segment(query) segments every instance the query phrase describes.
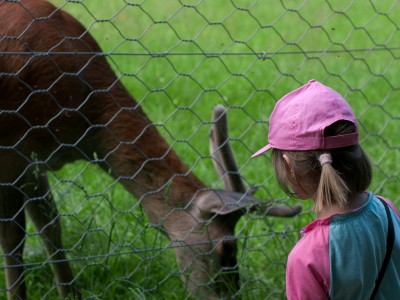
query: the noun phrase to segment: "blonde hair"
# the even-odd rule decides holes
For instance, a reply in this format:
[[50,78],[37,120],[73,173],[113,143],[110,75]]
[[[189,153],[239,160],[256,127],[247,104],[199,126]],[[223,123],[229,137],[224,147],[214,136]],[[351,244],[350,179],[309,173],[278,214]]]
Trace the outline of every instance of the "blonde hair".
[[[347,147],[329,150],[293,151],[286,151],[277,149],[273,149],[272,154],[272,160],[277,180],[283,191],[289,195],[293,195],[289,183],[289,176],[288,172],[294,172],[296,183],[303,191],[311,192],[314,199],[314,209],[317,213],[324,208],[331,207],[336,205],[341,207],[345,206],[351,196],[364,191],[368,189],[372,179],[372,170],[371,165],[367,156],[359,144]],[[354,132],[355,128],[353,123],[345,121],[339,121],[325,129],[325,136],[331,136],[344,134]],[[332,161],[321,165],[319,159],[322,154],[330,154]],[[283,157],[284,153],[288,156],[291,162],[291,166],[292,170],[288,170],[287,165]]]

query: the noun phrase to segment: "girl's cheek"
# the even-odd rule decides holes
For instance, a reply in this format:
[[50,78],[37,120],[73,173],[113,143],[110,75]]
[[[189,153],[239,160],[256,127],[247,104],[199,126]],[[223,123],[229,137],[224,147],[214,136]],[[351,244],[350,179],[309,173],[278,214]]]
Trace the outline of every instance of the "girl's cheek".
[[293,183],[294,182],[289,181],[290,186],[296,197],[297,198],[301,200],[307,200],[312,198],[313,194],[314,193],[304,190],[303,188],[307,187],[306,186],[302,188],[297,184]]

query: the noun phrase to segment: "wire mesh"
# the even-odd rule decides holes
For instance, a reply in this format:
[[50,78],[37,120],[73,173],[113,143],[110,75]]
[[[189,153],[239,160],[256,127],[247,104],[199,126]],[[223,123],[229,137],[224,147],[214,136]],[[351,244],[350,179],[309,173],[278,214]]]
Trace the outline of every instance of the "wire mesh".
[[[4,173],[1,177],[2,203],[0,222],[16,224],[23,234],[24,260],[18,257],[12,266],[0,265],[0,297],[6,297],[5,271],[10,268],[24,267],[23,274],[28,296],[33,299],[54,299],[59,297],[51,263],[69,263],[77,285],[85,299],[189,299],[190,280],[184,284],[180,278],[188,275],[176,264],[176,250],[201,246],[201,242],[168,239],[165,235],[164,219],[154,222],[150,206],[144,205],[147,197],[160,195],[169,184],[193,171],[209,188],[223,188],[223,179],[214,171],[209,150],[209,135],[212,107],[222,103],[228,110],[229,136],[245,184],[258,186],[257,198],[292,204],[297,201],[286,198],[276,185],[268,156],[250,161],[249,156],[267,142],[268,117],[276,101],[284,94],[313,78],[323,82],[337,90],[349,101],[359,121],[362,146],[370,156],[375,171],[371,190],[390,199],[399,207],[400,201],[398,161],[400,141],[396,133],[400,118],[400,111],[397,101],[399,89],[398,76],[400,41],[400,3],[391,0],[379,1],[345,0],[341,1],[187,0],[172,1],[140,0],[95,1],[87,0],[52,0],[58,9],[42,16],[32,9],[39,1],[4,1],[0,2],[0,13],[10,3],[23,9],[32,20],[7,32],[0,26],[0,118],[2,165]],[[224,234],[225,241],[235,240],[238,244],[237,260],[240,274],[240,288],[231,295],[245,299],[285,299],[285,259],[299,237],[299,230],[313,219],[309,203],[303,203],[305,207],[299,217],[286,219],[247,214],[236,223],[235,234]],[[127,124],[109,131],[108,139],[114,140],[110,152],[101,153],[102,139],[92,139],[85,144],[93,130],[106,129],[120,116],[131,109],[106,107],[118,113],[95,124],[84,112],[85,106],[105,95],[117,100],[120,80],[151,120],[139,134]],[[99,44],[99,49],[62,48],[63,43],[74,45],[83,35],[64,34],[68,31],[61,23],[52,23],[64,37],[50,47],[41,47],[41,41],[50,38],[45,28],[30,42],[25,41],[32,29],[55,16],[62,9],[78,19]],[[41,204],[45,198],[54,201],[58,208],[50,214],[61,223],[64,247],[51,246],[54,252],[48,257],[41,239],[47,227],[38,230],[28,218],[24,228],[23,211]],[[173,149],[189,168],[169,171],[168,184],[135,197],[125,188],[142,173],[149,174],[148,167],[161,160]],[[126,145],[139,143],[149,128],[156,129],[169,144],[168,151],[160,154],[155,150],[160,142],[150,141],[152,152],[144,155],[133,173],[115,173],[113,157],[127,164],[126,153],[118,151]],[[99,89],[79,80],[70,82],[67,78],[84,76],[86,68],[104,57],[119,80],[111,80],[108,72],[98,69],[104,81]],[[29,67],[37,62],[44,67],[51,65],[54,74],[50,82],[36,87],[23,78],[36,79]],[[61,103],[54,91],[79,97],[79,89],[89,90],[78,103],[66,97]],[[40,147],[51,149],[44,156],[29,150],[29,137]],[[73,158],[78,156],[83,159],[73,163],[70,157],[58,156],[59,150],[74,149]],[[38,184],[46,172],[50,181],[49,190]],[[19,102],[12,99],[18,88],[25,91]],[[6,254],[3,248],[2,260],[15,256],[17,248]],[[57,119],[74,117],[65,128]],[[189,206],[189,202],[174,208],[173,214]],[[140,181],[135,190],[144,189],[148,181]],[[218,247],[214,247],[194,257],[204,257]],[[76,65],[72,65],[78,57],[89,57]],[[11,16],[5,16],[0,24],[13,21]],[[20,45],[11,49],[5,46],[15,42]],[[58,57],[64,57],[65,65],[58,64]],[[22,202],[14,212],[8,208]],[[48,109],[54,113],[40,117]],[[161,178],[161,173],[148,177]],[[52,145],[44,144],[50,138]],[[77,89],[70,93],[71,85]]]

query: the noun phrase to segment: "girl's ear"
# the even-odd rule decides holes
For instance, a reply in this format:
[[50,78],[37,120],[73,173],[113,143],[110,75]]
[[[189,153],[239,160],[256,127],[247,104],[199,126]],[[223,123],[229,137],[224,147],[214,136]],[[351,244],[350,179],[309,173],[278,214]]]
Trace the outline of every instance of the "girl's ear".
[[292,163],[288,155],[286,153],[282,155],[284,160],[285,160],[286,169],[288,173],[289,174],[293,177],[295,177],[295,176],[293,168]]

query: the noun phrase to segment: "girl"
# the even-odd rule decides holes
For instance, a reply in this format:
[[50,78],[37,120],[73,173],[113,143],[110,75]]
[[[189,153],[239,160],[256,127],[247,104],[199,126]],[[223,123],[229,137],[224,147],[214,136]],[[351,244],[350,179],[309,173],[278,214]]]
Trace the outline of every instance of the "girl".
[[286,289],[288,299],[373,299],[400,299],[400,214],[390,201],[366,191],[372,181],[372,172],[370,162],[358,142],[358,131],[357,122],[352,110],[348,104],[337,92],[312,79],[305,85],[283,97],[276,105],[270,118],[268,139],[269,143],[253,155],[254,158],[272,148],[272,160],[277,180],[284,192],[302,199],[313,198],[315,211],[318,218],[301,230],[302,237],[289,255],[286,273]]

